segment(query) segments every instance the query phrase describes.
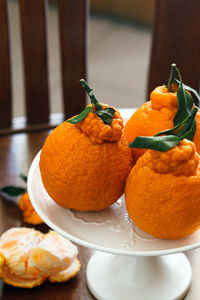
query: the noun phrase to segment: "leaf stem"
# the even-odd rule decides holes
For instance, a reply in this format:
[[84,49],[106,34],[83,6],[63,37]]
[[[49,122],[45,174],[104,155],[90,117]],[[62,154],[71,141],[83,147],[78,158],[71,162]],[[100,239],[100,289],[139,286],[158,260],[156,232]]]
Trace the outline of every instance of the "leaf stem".
[[178,69],[177,68],[175,63],[172,63],[171,67],[170,74],[168,81],[168,90],[169,92],[173,92],[172,85],[174,82],[175,78],[175,74]]
[[179,70],[176,66],[176,71],[178,74],[180,82],[182,83],[182,78]]
[[88,94],[91,100],[91,105],[89,105],[78,115],[71,118],[66,121],[73,124],[81,123],[80,122],[84,120],[87,115],[91,112],[95,113],[99,117],[100,117],[105,124],[109,125],[111,124],[116,110],[110,107],[104,107],[95,97],[93,89],[89,87],[89,86],[83,78],[82,80],[81,78],[80,83],[86,91]]
[[96,98],[94,94],[93,89],[89,87],[89,86],[83,78],[82,80],[81,78],[80,83],[86,91],[88,94],[91,100],[91,102],[95,107],[97,111],[102,109],[102,106]]

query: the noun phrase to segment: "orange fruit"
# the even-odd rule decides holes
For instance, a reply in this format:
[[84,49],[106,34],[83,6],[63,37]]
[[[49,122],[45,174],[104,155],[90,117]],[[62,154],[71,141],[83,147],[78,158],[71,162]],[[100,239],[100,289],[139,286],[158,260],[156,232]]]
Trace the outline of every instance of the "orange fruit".
[[43,234],[33,229],[27,228],[11,228],[0,237],[0,277],[5,282],[11,285],[18,287],[31,288],[41,284],[43,282],[48,278],[52,282],[61,282],[66,281],[75,276],[80,269],[80,263],[77,257],[77,247],[69,241],[58,234],[52,231],[47,234]]
[[[138,136],[151,136],[163,130],[170,129],[174,127],[173,120],[177,111],[177,92],[168,92],[168,88],[164,86],[159,86],[152,91],[150,95],[150,101],[145,102],[144,104],[140,106],[126,124],[124,129],[124,133],[129,143],[130,143]],[[197,152],[200,153],[200,111],[199,109],[195,117],[196,121],[196,132],[193,140],[196,146]],[[132,151],[134,162],[136,162],[141,155],[145,153],[146,149],[132,149]]]
[[36,212],[33,207],[30,201],[30,199],[28,193],[24,193],[20,198],[19,202],[19,206],[22,211],[23,215],[24,222],[31,224],[35,224],[34,225],[43,223],[43,221]]
[[182,140],[179,145],[165,152],[161,152],[153,150],[147,150],[145,154],[139,158],[135,165],[132,169],[127,179],[125,190],[126,207],[130,217],[136,225],[144,231],[158,238],[169,239],[178,239],[190,234],[197,230],[200,226],[200,158],[198,154],[194,143],[187,140]]
[[43,183],[46,190],[52,199],[61,206],[82,211],[96,211],[104,209],[115,202],[123,193],[127,176],[132,166],[132,162],[131,151],[128,147],[126,139],[122,132],[123,125],[123,121],[118,111],[105,105],[97,104],[104,107],[101,112],[105,109],[110,109],[114,111],[113,119],[111,120],[110,124],[106,124],[100,116],[96,114],[97,112],[94,106],[87,107],[92,109],[84,119],[76,124],[65,122],[55,128],[47,138],[41,152],[40,160],[39,164]]

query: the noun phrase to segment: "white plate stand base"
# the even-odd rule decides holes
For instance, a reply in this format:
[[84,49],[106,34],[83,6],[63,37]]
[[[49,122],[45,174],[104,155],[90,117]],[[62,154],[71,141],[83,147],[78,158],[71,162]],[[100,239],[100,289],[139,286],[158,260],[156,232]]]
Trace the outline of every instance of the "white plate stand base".
[[99,300],[173,300],[182,299],[187,293],[191,284],[192,272],[191,266],[188,260],[184,254],[175,254],[163,256],[150,256],[146,257],[134,256],[124,256],[109,254],[101,252],[96,252],[91,258],[87,267],[87,281],[88,287],[92,294]]

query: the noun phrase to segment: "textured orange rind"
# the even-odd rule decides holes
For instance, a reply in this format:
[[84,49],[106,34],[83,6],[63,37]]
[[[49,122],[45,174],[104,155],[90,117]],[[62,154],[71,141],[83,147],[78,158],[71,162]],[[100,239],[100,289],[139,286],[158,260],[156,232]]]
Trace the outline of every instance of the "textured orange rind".
[[75,124],[81,131],[87,135],[94,144],[101,144],[105,142],[116,142],[120,140],[122,134],[123,124],[123,120],[119,112],[115,110],[114,116],[112,121],[110,125],[104,123],[102,119],[96,114],[94,112],[90,112],[86,117],[84,120],[79,123]]
[[125,189],[126,206],[130,217],[136,225],[144,231],[158,238],[169,239],[176,239],[181,238],[196,231],[200,226],[200,158],[195,149],[195,145],[191,141],[183,140],[179,145],[163,153],[153,150],[147,150],[145,154],[140,157],[128,176]]
[[[43,183],[46,190],[52,199],[61,206],[82,211],[98,211],[106,208],[119,199],[123,193],[127,176],[132,166],[132,160],[131,151],[128,147],[127,141],[124,135],[120,133],[120,139],[115,142],[110,142],[106,141],[100,144],[93,141],[85,132],[84,126],[88,125],[90,129],[93,128],[91,117],[94,122],[94,128],[97,128],[93,132],[99,132],[104,133],[105,128],[111,130],[111,126],[105,125],[101,119],[93,113],[85,118],[82,125],[80,122],[81,129],[76,125],[65,122],[53,130],[47,138],[41,152],[39,164]],[[109,133],[104,136],[111,137]],[[123,127],[116,122],[117,126]]]
[[[124,129],[124,133],[127,139],[128,143],[130,143],[138,136],[152,136],[158,133],[167,129],[171,129],[174,127],[173,120],[176,114],[177,110],[177,86],[174,86],[174,92],[168,92],[167,87],[163,86],[159,86],[152,91],[150,96],[150,100],[141,105],[127,122]],[[200,155],[200,111],[199,108],[195,118],[196,120],[196,132],[193,141],[195,143],[197,151]],[[139,157],[147,151],[144,149],[136,149],[132,148],[132,154],[134,162],[135,163]]]

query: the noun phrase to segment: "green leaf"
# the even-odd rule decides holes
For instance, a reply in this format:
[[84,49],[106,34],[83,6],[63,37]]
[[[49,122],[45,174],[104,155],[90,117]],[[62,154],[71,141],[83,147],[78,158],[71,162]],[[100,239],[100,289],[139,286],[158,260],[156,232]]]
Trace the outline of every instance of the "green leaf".
[[174,127],[174,128],[162,131],[154,135],[154,136],[167,135],[176,135],[181,136],[182,133],[188,131],[191,127],[191,133],[190,138],[187,139],[193,140],[192,136],[193,134],[193,138],[196,130],[196,120],[194,119],[196,114],[198,110],[198,108],[196,107],[194,107],[191,113],[180,123]]
[[102,119],[104,123],[110,125],[112,122],[115,112],[115,110],[114,109],[109,107],[110,108],[107,108],[94,112],[95,113]]
[[27,176],[23,174],[20,174],[20,178],[26,183],[27,183]]
[[[200,96],[198,92],[196,90],[189,86],[183,83],[183,87],[184,89],[189,91],[193,93],[196,97],[199,103],[200,101]],[[173,83],[181,84],[180,83],[180,81],[179,80],[175,78]],[[167,87],[168,85],[168,80],[164,81],[163,85]],[[190,95],[192,99],[193,99],[191,95]],[[188,92],[187,95],[189,95]],[[194,103],[194,100],[193,101]]]
[[66,121],[73,124],[76,124],[82,121],[89,113],[90,112],[91,112],[93,108],[91,104],[90,106],[88,106],[78,115],[71,118],[67,120]]
[[0,192],[8,194],[10,196],[18,196],[25,193],[26,192],[26,188],[22,187],[8,186],[2,188],[1,187]]
[[173,121],[175,126],[182,122],[190,113],[191,112],[189,108],[190,107],[190,103],[188,107],[188,105],[186,96],[187,92],[183,89],[183,85],[182,82],[180,82],[178,91],[177,92],[178,107],[177,112],[175,116]]
[[[196,123],[194,123],[195,119],[194,119],[198,109],[197,107],[194,107],[190,115],[185,118],[186,119],[173,128],[168,130],[163,131],[151,137],[147,136],[140,136],[136,138],[133,142],[129,144],[129,148],[151,149],[163,152],[166,151],[179,144],[180,141],[185,138],[192,140],[194,136]],[[165,135],[162,134],[167,134]]]
[[181,138],[177,136],[173,135],[170,135],[166,136],[154,136],[150,137],[140,136],[136,138],[133,142],[129,144],[129,148],[136,148],[147,149],[151,149],[163,152],[168,150],[178,145],[181,140]]
[[191,95],[186,91],[185,92],[186,101],[188,106],[189,111],[191,111],[194,104],[194,101]]
[[189,139],[187,140],[193,141],[194,135],[195,137],[196,129],[196,120],[194,119],[191,130],[186,134],[184,138]]
[[[189,86],[183,83],[183,88],[191,92],[195,95],[199,102],[200,102],[200,96],[198,92],[196,90]],[[175,79],[175,82],[179,84],[181,82],[179,80]]]
[[91,100],[91,104],[93,104],[96,110],[97,111],[93,111],[93,113],[97,114],[103,121],[105,124],[110,125],[113,119],[113,118],[115,111],[114,109],[109,107],[104,109],[103,107],[96,98],[94,94],[94,92],[92,88],[91,89],[83,78],[82,80],[81,78],[80,83],[84,88],[88,94]]
[[[196,107],[194,107],[190,115],[185,119],[183,123],[185,123],[183,128],[176,134],[183,139],[182,135],[184,138],[186,138],[190,140],[193,140],[196,130],[196,122],[195,117],[198,110],[198,108]],[[189,132],[188,133],[188,134],[185,133]]]

